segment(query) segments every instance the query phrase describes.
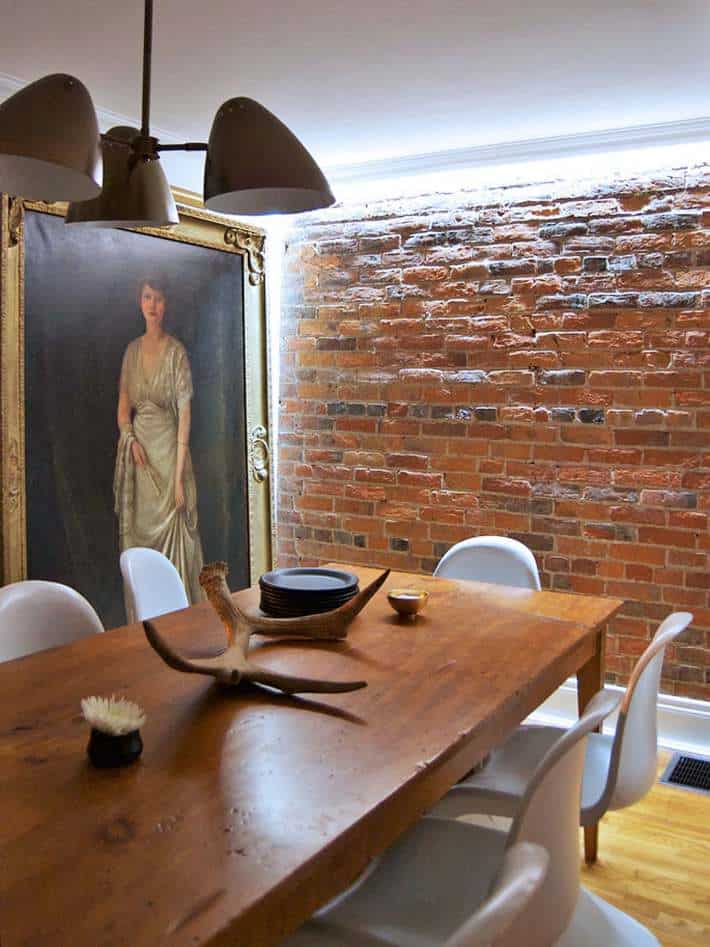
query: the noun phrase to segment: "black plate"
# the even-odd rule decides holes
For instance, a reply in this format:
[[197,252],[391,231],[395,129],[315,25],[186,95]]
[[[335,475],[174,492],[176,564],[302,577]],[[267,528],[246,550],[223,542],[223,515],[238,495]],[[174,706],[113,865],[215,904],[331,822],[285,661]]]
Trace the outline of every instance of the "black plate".
[[271,598],[281,600],[296,600],[309,599],[315,597],[331,600],[346,598],[351,595],[356,591],[356,587],[342,590],[338,590],[331,592],[324,592],[316,590],[296,591],[285,589],[275,589],[261,586],[261,594]]
[[315,594],[326,597],[357,589],[358,581],[357,577],[347,572],[329,569],[311,568],[290,568],[277,570],[265,574],[259,579],[259,584],[262,589],[298,596]]
[[356,594],[353,590],[344,601],[332,602],[314,598],[300,602],[277,602],[266,600],[262,597],[259,606],[263,612],[276,618],[297,618],[302,615],[317,615],[323,612],[329,612],[348,601]]
[[274,607],[298,609],[306,607],[311,608],[316,606],[329,609],[336,608],[350,600],[355,593],[354,591],[335,598],[314,595],[293,597],[294,596],[269,596],[264,594],[262,589],[261,600],[262,602]]

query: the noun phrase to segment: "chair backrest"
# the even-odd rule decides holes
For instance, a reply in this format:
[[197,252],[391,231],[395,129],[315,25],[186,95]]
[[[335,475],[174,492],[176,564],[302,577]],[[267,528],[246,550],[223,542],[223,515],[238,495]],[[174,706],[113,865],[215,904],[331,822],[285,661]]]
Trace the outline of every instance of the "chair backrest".
[[500,937],[511,925],[541,886],[548,868],[549,856],[546,850],[541,846],[525,842],[520,842],[507,849],[499,874],[489,896],[472,917],[457,930],[442,947],[498,947]]
[[[660,679],[666,646],[685,630],[693,620],[692,613],[678,612],[670,615],[662,622],[652,640],[635,665],[620,707],[605,791],[594,811],[620,808],[633,804],[649,791],[656,779],[657,759],[657,703]],[[584,810],[583,821],[588,821],[591,815]]]
[[556,941],[568,925],[576,906],[580,888],[579,818],[582,774],[584,766],[586,738],[619,704],[620,696],[601,690],[589,703],[585,711],[574,726],[560,736],[539,763],[532,775],[510,829],[507,843],[508,847],[522,841],[542,845],[549,851],[550,863],[544,881],[517,918],[497,942],[495,947],[548,947]]
[[101,620],[89,602],[75,590],[62,584],[39,580],[25,580],[0,588],[0,660],[5,661],[70,642],[87,635],[104,631]]
[[184,608],[189,604],[182,580],[175,567],[169,559],[157,550],[141,547],[134,547],[124,551],[120,557],[120,567],[124,584],[124,595],[128,622],[141,621]]
[[433,575],[445,578],[472,580],[525,588],[533,590],[540,590],[541,586],[537,564],[529,548],[517,540],[502,536],[480,536],[461,541],[448,550],[437,565]]

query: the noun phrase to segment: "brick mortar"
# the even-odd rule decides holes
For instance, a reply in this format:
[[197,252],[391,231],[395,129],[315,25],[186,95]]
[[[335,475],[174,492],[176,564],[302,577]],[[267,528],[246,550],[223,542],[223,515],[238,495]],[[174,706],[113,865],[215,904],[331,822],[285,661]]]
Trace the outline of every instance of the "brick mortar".
[[662,689],[680,695],[710,699],[710,311],[710,169],[697,168],[610,182],[539,185],[339,207],[302,222],[290,238],[285,258],[281,339],[278,547],[280,564],[352,561],[429,573],[448,546],[466,536],[495,532],[519,537],[536,552],[544,586],[625,597],[627,604],[608,632],[609,679],[622,684],[660,619],[676,608],[695,612],[693,628],[667,657]]

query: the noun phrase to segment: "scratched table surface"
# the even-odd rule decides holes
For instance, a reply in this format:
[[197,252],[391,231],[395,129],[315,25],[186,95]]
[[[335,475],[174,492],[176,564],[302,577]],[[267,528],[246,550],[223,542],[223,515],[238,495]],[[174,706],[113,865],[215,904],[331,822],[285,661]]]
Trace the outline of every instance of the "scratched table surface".
[[[157,944],[262,947],[275,944],[342,888],[572,672],[597,671],[604,624],[622,604],[617,600],[543,592],[393,573],[340,643],[253,639],[254,658],[267,667],[304,676],[367,680],[368,687],[351,693],[294,698],[253,686],[228,691],[206,678],[171,671],[150,648],[138,624],[0,665],[2,704],[0,759],[0,939],[1,947],[153,947]],[[85,752],[89,732],[78,707],[82,696],[122,694],[142,704],[149,717],[142,731],[145,749],[139,762],[120,770],[99,771],[89,766]],[[188,655],[219,652],[225,634],[208,603],[155,619],[160,632]],[[400,620],[387,605],[386,590],[407,583],[428,589],[428,608],[414,623]],[[378,571],[352,566],[364,585]],[[256,588],[237,593],[237,602],[255,602]]]

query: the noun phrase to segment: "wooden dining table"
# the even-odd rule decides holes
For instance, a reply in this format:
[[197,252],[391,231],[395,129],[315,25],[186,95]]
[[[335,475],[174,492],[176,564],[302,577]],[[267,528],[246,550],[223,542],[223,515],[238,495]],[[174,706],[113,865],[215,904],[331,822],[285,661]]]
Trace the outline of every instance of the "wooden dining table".
[[[130,625],[0,665],[0,944],[5,947],[150,947],[157,945],[255,947],[274,945],[344,887],[570,675],[577,673],[580,708],[602,684],[605,625],[623,603],[619,600],[393,573],[340,642],[252,638],[252,658],[265,667],[309,677],[367,680],[366,688],[348,693],[292,697],[252,685],[229,689],[202,677],[173,671],[151,650],[140,625]],[[80,698],[93,694],[125,696],[146,708],[143,756],[131,766],[111,771],[92,768],[85,753],[89,730],[80,713]],[[187,655],[217,653],[225,644],[222,626],[208,602],[154,620],[161,634]],[[412,584],[429,592],[428,608],[415,620],[401,620],[388,605],[386,589]],[[236,592],[237,603],[255,605],[257,588]],[[348,565],[364,585],[379,571]]]

